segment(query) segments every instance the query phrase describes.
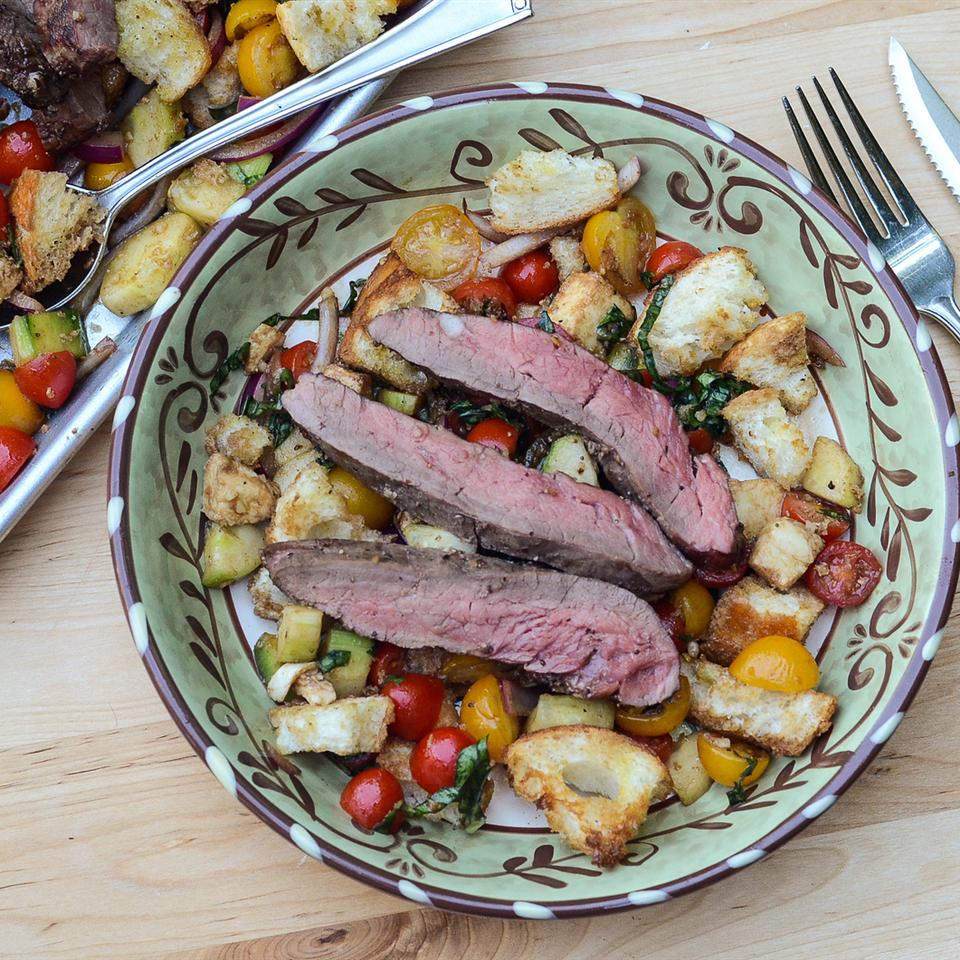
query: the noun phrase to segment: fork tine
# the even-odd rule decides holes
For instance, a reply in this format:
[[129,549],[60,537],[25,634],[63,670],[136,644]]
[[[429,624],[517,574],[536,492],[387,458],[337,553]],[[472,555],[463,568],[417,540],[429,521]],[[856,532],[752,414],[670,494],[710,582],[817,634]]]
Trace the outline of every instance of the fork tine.
[[865,148],[867,154],[880,174],[890,193],[908,222],[915,216],[922,215],[916,203],[870,130],[835,70],[831,67],[829,71],[846,110]]
[[813,82],[827,114],[858,180],[878,217],[889,236],[900,224],[883,194],[877,186],[856,148],[851,140],[818,79],[814,77]]
[[882,238],[845,171],[802,89],[798,86],[796,90],[807,117],[827,161],[828,165],[852,215],[868,238],[876,245],[882,244]]
[[837,205],[837,199],[798,121],[791,105],[787,97],[782,97],[782,102],[792,131],[802,156],[808,172],[815,185]]

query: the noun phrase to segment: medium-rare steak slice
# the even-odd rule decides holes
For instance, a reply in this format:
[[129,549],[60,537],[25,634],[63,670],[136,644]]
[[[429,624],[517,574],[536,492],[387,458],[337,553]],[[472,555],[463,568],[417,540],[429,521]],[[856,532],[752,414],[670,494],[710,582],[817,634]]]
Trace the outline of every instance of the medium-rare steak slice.
[[691,458],[688,442],[669,400],[657,391],[640,386],[571,341],[517,324],[503,323],[484,316],[446,315],[423,309],[413,308],[380,315],[368,327],[373,338],[445,382],[458,384],[518,406],[548,423],[568,425],[598,445],[605,474],[617,491],[636,496],[655,517],[665,532],[683,551],[697,561],[717,563],[730,556],[736,547],[737,518],[724,473],[709,454]]
[[644,706],[666,700],[677,688],[679,663],[677,650],[649,605],[624,589],[599,581],[489,557],[419,549],[400,544],[323,540],[276,543],[266,547],[265,560],[272,580],[288,597],[323,610],[360,634],[408,648],[440,647],[451,652],[477,655],[515,665],[550,682],[558,681],[569,691],[585,697],[614,697],[629,705]]
[[465,539],[476,538],[484,548],[539,561],[566,571],[618,583],[640,593],[658,593],[689,578],[690,567],[644,510],[611,492],[576,482],[563,474],[545,474],[527,468],[482,445],[470,443],[449,432],[362,397],[336,381],[320,376],[302,375],[295,388],[284,393],[282,402],[295,421],[327,451],[331,458],[400,507]]

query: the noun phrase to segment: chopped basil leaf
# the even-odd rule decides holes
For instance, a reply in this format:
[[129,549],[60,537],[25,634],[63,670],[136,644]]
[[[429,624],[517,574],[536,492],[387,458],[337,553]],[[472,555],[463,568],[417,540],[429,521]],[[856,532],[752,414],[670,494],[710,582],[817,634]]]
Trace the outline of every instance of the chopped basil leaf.
[[821,504],[818,507],[819,511],[826,517],[832,519],[843,522],[849,522],[849,518],[840,511]]
[[618,306],[614,304],[598,324],[596,332],[598,340],[608,349],[625,335],[630,325],[630,321]]
[[293,422],[289,415],[284,411],[279,411],[272,414],[268,419],[267,428],[271,435],[274,448],[279,447],[290,435],[293,429]]
[[374,832],[384,834],[389,834],[393,832],[393,827],[397,817],[404,809],[404,803],[399,801],[388,814],[381,823],[374,827]]
[[350,292],[347,300],[342,306],[340,311],[342,315],[347,316],[351,314],[356,304],[359,295],[367,281],[367,277],[362,279],[349,281],[349,288]]
[[467,427],[471,427],[482,420],[492,418],[500,419],[521,429],[525,426],[523,418],[515,412],[510,410],[495,402],[479,407],[469,400],[465,399],[453,403],[449,409],[451,413],[457,414],[461,423]]
[[543,330],[544,332],[551,333],[555,333],[555,326],[547,311],[543,309],[536,325],[537,329]]
[[485,785],[492,767],[489,759],[486,736],[478,742],[463,749],[457,759],[454,785],[437,791],[420,804],[405,807],[408,814],[414,816],[436,813],[452,803],[457,802],[461,823],[469,834],[479,829],[485,821],[482,804]]
[[682,425],[689,430],[705,428],[715,437],[720,437],[727,431],[727,424],[722,415],[723,408],[733,399],[748,389],[748,385],[727,374],[712,370],[707,370],[691,378],[682,378],[672,393],[671,399]]
[[748,761],[746,766],[742,773],[734,785],[727,793],[728,802],[732,805],[736,805],[745,801],[747,797],[745,790],[744,780],[750,776],[756,767],[758,761],[757,757],[751,756]]
[[351,652],[347,650],[338,649],[329,652],[323,656],[318,665],[321,673],[325,675],[332,670],[346,665],[351,660]]
[[385,683],[403,684],[404,680],[403,676],[397,675],[395,674],[385,675],[384,682]]
[[246,341],[232,353],[226,359],[215,371],[211,379],[209,389],[210,397],[215,396],[232,371],[243,368],[249,356],[250,348],[250,342]]
[[639,274],[639,279],[647,289],[652,289],[656,283],[655,277],[653,273],[649,271],[641,271]]
[[667,275],[656,288],[644,314],[643,320],[637,335],[637,341],[642,352],[645,368],[651,376],[654,386],[662,392],[667,393],[669,388],[657,372],[652,350],[648,341],[649,334],[659,315],[674,280],[673,275]]

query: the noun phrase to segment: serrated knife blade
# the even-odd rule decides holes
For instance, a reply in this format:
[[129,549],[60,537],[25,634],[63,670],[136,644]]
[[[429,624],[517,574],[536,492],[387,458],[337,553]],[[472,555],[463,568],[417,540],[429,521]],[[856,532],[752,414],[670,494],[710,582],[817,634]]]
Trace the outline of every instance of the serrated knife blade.
[[900,105],[910,125],[931,162],[956,198],[960,201],[960,122],[896,38],[890,37],[888,60]]

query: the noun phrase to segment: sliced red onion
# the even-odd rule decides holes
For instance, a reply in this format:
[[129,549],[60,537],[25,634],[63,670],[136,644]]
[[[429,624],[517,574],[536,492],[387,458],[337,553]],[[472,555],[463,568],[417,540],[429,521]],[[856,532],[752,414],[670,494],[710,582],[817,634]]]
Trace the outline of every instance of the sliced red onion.
[[243,94],[238,98],[237,105],[237,112],[242,111],[261,102],[262,98]]
[[109,337],[103,337],[77,365],[76,374],[76,379],[79,383],[84,379],[115,352],[117,348],[115,341]]
[[634,155],[618,172],[618,186],[621,194],[627,193],[639,180],[641,173],[640,156]]
[[206,7],[193,13],[193,17],[199,28],[205,35],[208,31],[209,23],[209,11]]
[[224,147],[210,155],[211,159],[222,162],[237,162],[254,158],[268,152],[275,153],[294,140],[308,127],[313,123],[324,107],[319,107],[294,116],[286,121],[278,128],[254,138],[240,141]]
[[507,240],[509,236],[494,229],[487,218],[477,213],[470,211],[466,206],[465,200],[463,206],[463,211],[465,215],[474,225],[483,238],[498,244]]
[[806,345],[809,355],[815,359],[839,367],[846,367],[845,363],[839,354],[822,336],[807,328],[806,333]]
[[[538,328],[540,323],[542,311],[538,311],[536,315],[517,315],[515,322],[523,326],[531,328]],[[573,341],[574,338],[570,335],[568,331],[559,324],[554,323],[552,332],[563,339]]]
[[[218,8],[214,7],[209,10],[209,24],[204,31],[206,34],[211,54],[211,68],[215,66],[219,60],[226,45],[226,36],[223,16]],[[207,8],[202,12],[207,13]]]
[[111,231],[109,238],[110,249],[114,248],[125,239],[155,219],[165,207],[166,201],[166,192],[172,178],[172,174],[155,185],[148,201],[128,218],[119,223],[115,229]]
[[7,297],[6,302],[17,310],[28,313],[44,312],[44,307],[40,302],[16,289]]
[[330,287],[325,287],[321,293],[321,299],[318,305],[319,319],[319,328],[317,340],[318,346],[313,360],[308,370],[312,373],[320,373],[323,368],[334,361],[339,337],[339,327],[338,306],[335,294]]
[[489,275],[498,268],[515,259],[539,248],[566,228],[553,228],[525,234],[521,234],[510,238],[485,251],[480,258],[477,272],[479,276]]
[[118,163],[123,160],[124,152],[122,136],[119,131],[109,131],[97,135],[80,144],[74,148],[75,155],[82,161],[89,163]]
[[507,714],[516,717],[527,717],[533,712],[539,698],[539,694],[536,689],[523,686],[509,679],[498,679],[502,700]]

